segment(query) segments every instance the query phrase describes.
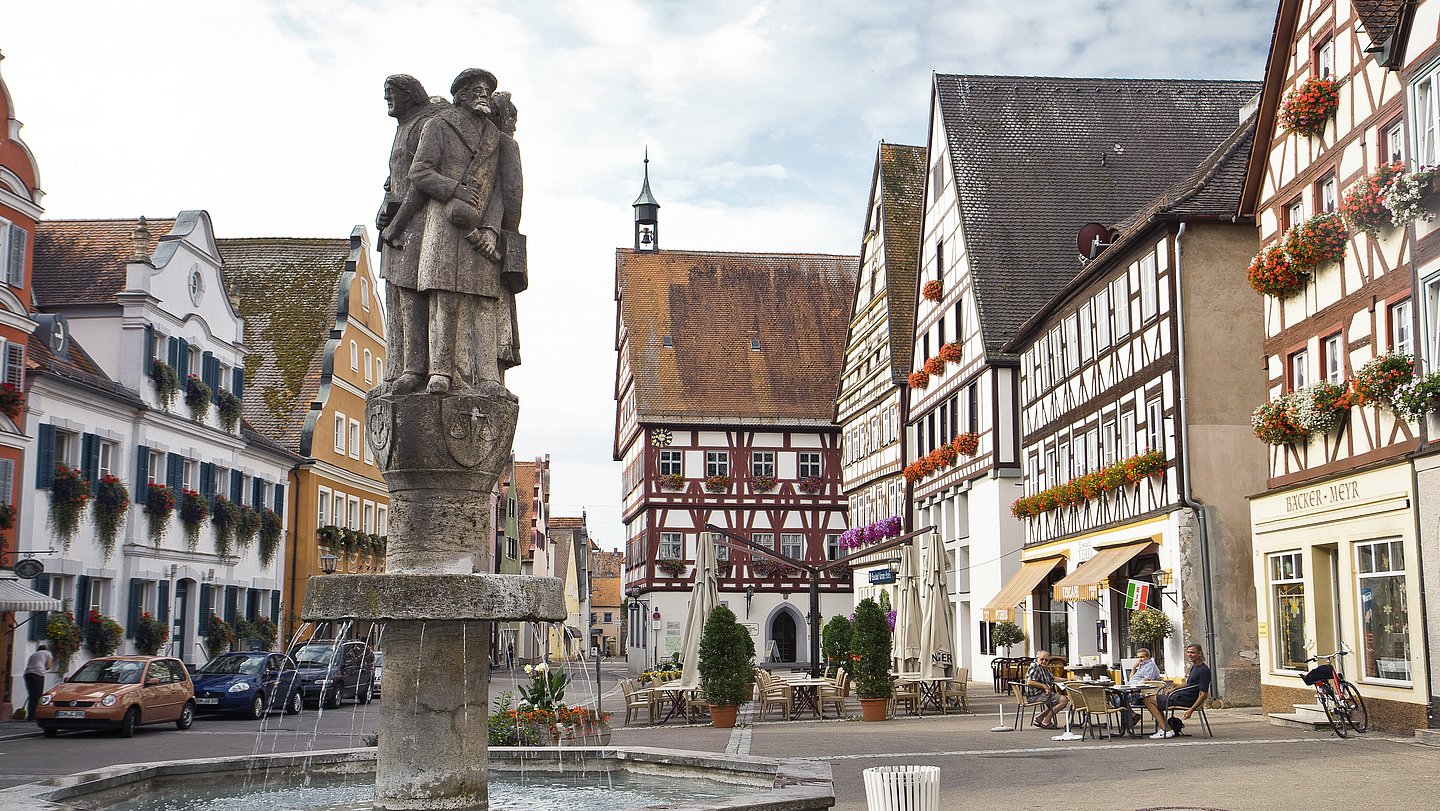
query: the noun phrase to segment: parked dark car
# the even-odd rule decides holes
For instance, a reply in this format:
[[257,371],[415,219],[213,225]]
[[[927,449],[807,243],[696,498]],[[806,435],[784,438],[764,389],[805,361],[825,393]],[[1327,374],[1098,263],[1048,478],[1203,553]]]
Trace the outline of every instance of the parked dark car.
[[375,675],[375,658],[373,650],[365,643],[357,640],[336,641],[314,640],[292,648],[290,655],[297,665],[304,704],[338,708],[344,699],[351,698],[363,705],[371,700]]
[[123,737],[131,737],[138,725],[173,722],[179,730],[189,729],[195,716],[192,682],[182,661],[167,657],[116,656],[91,659],[63,682],[42,695],[35,719],[46,737],[54,737],[60,729],[117,729]]
[[203,712],[240,714],[258,720],[268,713],[283,710],[287,715],[301,712],[303,704],[299,671],[291,658],[283,653],[261,651],[223,654],[212,659],[193,674],[197,710]]

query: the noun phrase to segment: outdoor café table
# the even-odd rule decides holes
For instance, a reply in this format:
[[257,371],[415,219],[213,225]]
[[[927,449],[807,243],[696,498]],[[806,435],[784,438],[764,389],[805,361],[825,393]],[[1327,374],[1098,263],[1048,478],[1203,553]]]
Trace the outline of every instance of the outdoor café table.
[[668,700],[670,704],[668,711],[657,723],[662,724],[666,723],[679,712],[682,717],[686,717],[685,706],[685,689],[681,687],[679,681],[676,681],[650,688],[651,692],[658,695],[662,703]]
[[921,707],[916,709],[918,715],[925,705],[931,707],[935,710],[943,712],[943,699],[941,685],[949,678],[926,678],[913,673],[902,673],[895,675],[898,679],[919,685]]
[[827,679],[819,678],[800,678],[784,680],[785,684],[792,688],[795,699],[791,716],[792,720],[796,719],[804,710],[809,709],[815,717],[820,717],[819,707],[818,692],[821,687],[832,686],[834,683]]

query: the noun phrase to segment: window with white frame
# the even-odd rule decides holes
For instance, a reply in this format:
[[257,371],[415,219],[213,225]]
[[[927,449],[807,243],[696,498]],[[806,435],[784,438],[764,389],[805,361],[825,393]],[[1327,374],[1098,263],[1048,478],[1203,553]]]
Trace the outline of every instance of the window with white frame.
[[1338,207],[1338,179],[1332,174],[1319,183],[1319,204],[1322,211],[1327,212],[1335,212]]
[[1271,602],[1271,625],[1273,632],[1275,665],[1276,669],[1307,671],[1307,648],[1303,554],[1297,551],[1274,554],[1269,557]]
[[676,476],[683,475],[683,452],[679,450],[666,449],[659,452],[659,476]]
[[1440,154],[1437,143],[1437,132],[1440,128],[1440,61],[1433,64],[1410,82],[1410,118],[1414,125],[1414,138],[1415,154],[1413,162],[1418,166],[1431,166],[1436,164]]
[[1288,359],[1288,366],[1290,382],[1290,388],[1293,392],[1309,385],[1308,362],[1308,352],[1304,349],[1291,354]]
[[727,451],[706,451],[706,476],[729,476],[729,460]]
[[776,549],[775,542],[775,534],[768,532],[757,532],[752,534],[751,539],[754,544],[772,550]]
[[1094,300],[1094,304],[1096,335],[1096,353],[1103,352],[1109,346],[1111,322],[1110,309],[1110,288],[1107,286],[1098,293]]
[[1398,120],[1384,128],[1383,134],[1384,149],[1381,157],[1382,161],[1393,162],[1401,162],[1404,158],[1404,123]]
[[1390,347],[1393,352],[1405,354],[1413,354],[1414,347],[1413,336],[1413,312],[1411,299],[1408,298],[1389,307],[1388,314],[1390,333]]
[[1292,227],[1305,221],[1306,216],[1303,198],[1297,197],[1285,208],[1285,223],[1286,227]]
[[843,556],[839,541],[840,535],[836,533],[830,533],[825,536],[826,554],[828,560],[835,560]]
[[369,279],[362,277],[360,280],[360,296],[362,308],[367,311],[371,310],[370,297],[370,292]]
[[15,486],[15,460],[9,459],[0,459],[0,504],[13,506],[15,502],[14,496]]
[[1114,334],[1116,339],[1124,338],[1130,333],[1130,312],[1129,281],[1128,274],[1123,274],[1111,284],[1112,307],[1114,312],[1115,324]]
[[1144,257],[1140,263],[1141,305],[1142,321],[1147,320],[1155,316],[1158,310],[1157,290],[1158,282],[1158,269],[1155,254],[1152,252]]
[[1323,42],[1315,49],[1315,61],[1314,68],[1316,77],[1326,78],[1335,76],[1335,47],[1333,37],[1327,36]]
[[1136,421],[1136,416],[1133,405],[1127,405],[1120,417],[1120,446],[1125,459],[1136,454],[1138,437]]
[[164,469],[164,459],[163,452],[152,450],[148,452],[147,474],[148,483],[161,483],[162,476]]
[[359,498],[353,496],[348,499],[347,510],[347,528],[357,530],[361,528],[360,519],[360,508],[361,502]]
[[0,218],[0,268],[3,272],[4,281],[9,285],[19,287],[24,285],[24,271],[29,233],[21,227]]
[[333,442],[335,452],[342,454],[346,453],[346,417],[343,413],[337,412],[334,417],[334,424],[333,429],[334,433]]
[[800,533],[780,533],[780,553],[795,560],[804,560],[804,535]]
[[718,532],[705,532],[702,536],[713,545],[716,560],[723,561],[728,561],[730,556],[730,548],[726,536]]
[[376,357],[374,363],[375,368],[374,372],[376,380],[384,380],[384,359],[382,358]]
[[362,523],[361,527],[362,531],[368,534],[374,532],[374,503],[367,501],[362,502]]
[[1164,450],[1164,427],[1163,404],[1162,399],[1158,397],[1147,402],[1147,436],[1148,450]]
[[757,478],[766,477],[775,478],[776,472],[775,451],[754,451],[752,457],[752,475]]
[[349,456],[356,459],[360,459],[361,430],[359,421],[355,419],[349,419]]
[[85,599],[87,613],[92,611],[104,614],[104,603],[103,599],[105,590],[106,580],[99,578],[92,578],[89,582],[89,595],[79,595]]
[[330,501],[332,494],[330,490],[322,487],[318,489],[317,508],[317,526],[322,527],[330,524]]
[[821,464],[821,456],[820,452],[803,451],[798,453],[797,457],[798,461],[798,476],[801,478],[812,478],[821,476],[822,471]]
[[660,543],[657,558],[661,560],[683,560],[683,534],[679,532],[672,532],[666,531],[660,533]]
[[1079,346],[1081,362],[1088,363],[1094,356],[1095,351],[1094,330],[1094,312],[1092,304],[1088,302],[1081,306],[1079,318],[1079,329],[1080,335]]
[[1086,454],[1087,466],[1083,472],[1087,473],[1099,468],[1100,463],[1099,458],[1099,433],[1098,429],[1092,429],[1085,434],[1084,440],[1084,446]]
[[388,508],[384,505],[377,505],[377,534],[384,536],[388,534]]
[[1360,543],[1355,546],[1358,605],[1361,635],[1363,642],[1361,657],[1366,678],[1411,682],[1409,616],[1405,554],[1402,540],[1394,539]]
[[1343,351],[1340,333],[1336,333],[1323,339],[1322,350],[1323,375],[1326,382],[1333,384],[1340,384],[1344,381],[1343,360]]
[[68,431],[56,429],[54,433],[54,463],[63,464],[69,467],[78,467],[79,439],[78,434]]
[[1102,423],[1099,439],[1100,465],[1109,465],[1116,461],[1116,423],[1113,419]]
[[350,363],[352,371],[359,371],[359,351],[358,344],[354,339],[349,342]]
[[343,493],[336,491],[333,497],[333,510],[331,519],[331,523],[338,526],[347,526],[346,521],[346,507],[347,501],[346,497]]
[[1066,374],[1073,373],[1079,366],[1078,328],[1079,328],[1078,316],[1072,314],[1063,321],[1064,359],[1065,366],[1064,370]]
[[363,351],[364,359],[364,378],[367,383],[373,382],[373,356],[371,350],[367,348]]

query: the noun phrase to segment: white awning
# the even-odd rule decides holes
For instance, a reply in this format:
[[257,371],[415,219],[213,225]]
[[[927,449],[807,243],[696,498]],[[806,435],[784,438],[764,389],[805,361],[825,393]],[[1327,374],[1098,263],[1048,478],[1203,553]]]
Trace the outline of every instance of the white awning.
[[34,590],[14,579],[0,579],[0,612],[31,611],[57,611],[63,608],[61,601]]

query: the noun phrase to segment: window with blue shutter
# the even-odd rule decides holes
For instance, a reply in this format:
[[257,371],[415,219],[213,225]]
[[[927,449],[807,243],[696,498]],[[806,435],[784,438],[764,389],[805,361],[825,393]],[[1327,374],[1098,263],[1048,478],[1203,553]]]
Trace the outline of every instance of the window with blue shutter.
[[127,614],[126,631],[127,637],[134,639],[138,631],[143,610],[143,596],[144,580],[137,578],[131,578],[129,586],[129,598]]
[[155,618],[169,629],[170,623],[170,584],[168,580],[162,580],[158,582],[157,595],[157,610]]
[[247,621],[254,622],[259,618],[259,609],[261,592],[257,589],[247,589],[245,617]]
[[178,355],[178,363],[177,370],[182,389],[185,385],[188,375],[194,371],[190,369],[190,345],[184,338],[177,339]]
[[264,481],[258,477],[252,478],[252,489],[251,500],[252,508],[258,511],[262,509],[264,505],[263,501]]
[[24,286],[24,275],[28,232],[19,226],[11,224],[9,236],[9,253],[6,266],[6,280],[9,285],[19,287]]
[[76,579],[76,586],[73,610],[77,622],[82,632],[87,628],[89,621],[91,578],[80,574]]
[[269,612],[271,621],[278,626],[280,619],[280,611],[281,595],[279,590],[272,590],[270,594],[270,607]]
[[244,475],[240,470],[236,469],[231,471],[230,480],[230,492],[229,497],[231,502],[237,505],[243,504],[243,487]]
[[25,375],[25,344],[18,342],[6,342],[5,345],[3,382],[9,384],[18,390],[23,390]]
[[237,398],[243,398],[243,393],[245,382],[245,373],[243,368],[237,367],[232,370],[233,387],[232,385],[233,392]]
[[211,390],[211,404],[218,403],[218,394],[220,389],[219,380],[219,362],[210,351],[204,351],[202,355],[202,365],[201,378]]
[[215,467],[212,463],[202,462],[200,466],[200,473],[199,492],[208,497],[215,495]]
[[[29,639],[33,641],[40,641],[46,638],[46,628],[49,612],[38,611],[32,613],[30,621]],[[40,574],[34,580],[32,587],[35,591],[48,595],[50,594],[51,580],[51,574]]]
[[37,449],[36,486],[40,489],[49,489],[53,483],[55,472],[55,426],[48,424],[40,424],[38,428]]
[[225,586],[224,595],[224,614],[223,619],[233,627],[236,622],[238,599],[239,601],[239,587],[235,586]]
[[[181,342],[179,338],[172,336],[168,338],[167,349],[167,356],[168,364],[178,373],[180,368],[181,346]],[[181,383],[185,382],[182,376]]]
[[285,501],[285,485],[278,483],[274,486],[273,507],[274,510],[280,518],[284,519]]
[[148,496],[150,449],[146,446],[140,444],[137,448],[135,485],[134,490],[135,503],[146,504]]
[[141,371],[143,376],[148,377],[153,373],[153,358],[155,339],[155,331],[153,325],[147,323],[144,328],[144,343],[141,354]]
[[203,637],[209,632],[211,617],[213,611],[211,603],[212,585],[203,582],[200,586],[200,593],[198,613],[199,624],[198,629],[198,635]]
[[98,492],[100,452],[100,439],[97,435],[90,433],[83,433],[81,437],[81,474],[89,482],[92,494]]
[[166,485],[176,492],[177,503],[184,490],[184,457],[174,453],[168,453],[167,460]]

